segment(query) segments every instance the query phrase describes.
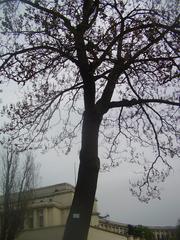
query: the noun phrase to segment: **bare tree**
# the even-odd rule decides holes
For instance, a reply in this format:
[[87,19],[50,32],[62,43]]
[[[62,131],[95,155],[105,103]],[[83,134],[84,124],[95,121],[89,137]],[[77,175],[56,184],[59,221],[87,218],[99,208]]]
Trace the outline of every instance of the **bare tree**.
[[14,240],[23,228],[24,224],[25,215],[27,210],[27,205],[31,196],[32,198],[35,176],[35,171],[33,157],[31,153],[26,154],[26,156],[23,155],[24,159],[20,159],[19,152],[18,154],[17,149],[11,146],[1,154],[2,167],[1,165],[0,172],[1,184],[0,188],[2,195],[0,198],[0,219],[1,217],[0,226],[0,240]]
[[[165,180],[172,168],[168,160],[179,153],[179,146],[177,142],[179,137],[179,127],[177,123],[179,116],[179,103],[177,93],[179,86],[179,26],[178,1],[148,1],[144,0],[140,1],[130,0],[126,1],[110,0],[66,0],[62,1],[54,0],[50,1],[40,0],[0,0],[2,8],[1,33],[0,72],[3,81],[15,81],[26,89],[23,100],[2,109],[2,114],[7,115],[10,120],[0,131],[3,136],[4,132],[9,135],[9,141],[15,141],[20,151],[31,147],[48,149],[50,147],[58,147],[61,142],[67,153],[71,150],[73,140],[82,126],[79,173],[73,201],[65,231],[64,240],[70,240],[74,239],[83,240],[87,239],[100,165],[98,150],[102,145],[98,143],[98,139],[103,141],[103,147],[107,147],[107,157],[110,161],[109,167],[117,166],[116,155],[121,159],[125,157],[131,162],[138,162],[144,173],[136,184],[132,183],[132,192],[137,195],[140,200],[147,201],[154,197],[159,197],[158,182]],[[54,136],[45,133],[60,121],[59,129]],[[148,158],[146,153],[150,151],[151,158]],[[5,138],[0,141],[5,144]]]

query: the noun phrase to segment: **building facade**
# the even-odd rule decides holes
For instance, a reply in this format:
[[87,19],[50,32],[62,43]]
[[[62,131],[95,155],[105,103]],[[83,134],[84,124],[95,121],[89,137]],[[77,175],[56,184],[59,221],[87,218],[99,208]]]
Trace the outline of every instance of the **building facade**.
[[[24,230],[18,235],[17,240],[50,240],[48,239],[58,240],[62,239],[65,226],[74,194],[74,188],[71,184],[63,183],[61,184],[39,188],[34,190],[33,198],[29,202],[28,208],[24,225]],[[133,240],[134,237],[128,235],[128,225],[112,221],[110,221],[99,216],[97,205],[97,200],[95,200],[93,210],[88,238],[88,240]],[[170,240],[174,233],[174,228],[151,227],[153,232],[155,240]]]

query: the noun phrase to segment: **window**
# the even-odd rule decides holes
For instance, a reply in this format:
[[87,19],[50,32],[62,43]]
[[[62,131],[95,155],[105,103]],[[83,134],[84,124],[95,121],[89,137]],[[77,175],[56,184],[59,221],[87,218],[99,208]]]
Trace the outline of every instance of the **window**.
[[161,235],[157,234],[157,239],[160,240],[160,236]]
[[38,215],[37,213],[38,217],[37,215],[38,219],[38,225],[39,227],[43,227],[44,225],[44,213],[43,209],[38,209],[38,213],[37,211]]
[[34,226],[34,220],[33,215],[33,211],[29,211],[28,214],[27,218],[27,222],[28,228],[33,228]]

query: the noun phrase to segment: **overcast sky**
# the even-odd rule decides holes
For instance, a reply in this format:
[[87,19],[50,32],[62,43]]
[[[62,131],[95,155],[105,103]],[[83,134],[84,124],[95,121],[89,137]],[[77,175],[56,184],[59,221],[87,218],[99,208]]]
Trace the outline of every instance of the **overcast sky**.
[[[133,180],[136,176],[135,170],[134,170],[132,165],[127,163],[123,163],[118,167],[111,170],[110,172],[100,173],[99,178],[97,192],[96,196],[98,200],[98,208],[101,216],[108,214],[110,215],[109,219],[117,221],[122,223],[150,225],[152,226],[157,225],[176,225],[177,221],[180,216],[180,163],[179,159],[173,159],[172,164],[175,168],[165,183],[161,184],[161,200],[153,200],[147,204],[139,202],[135,197],[133,197],[129,190],[129,180]],[[65,182],[75,185],[75,180],[77,175],[78,163],[78,149],[75,147],[69,155],[63,155],[60,151],[58,154],[55,150],[51,150],[46,154],[42,154],[39,152],[35,152],[36,160],[41,166],[39,174],[39,186],[45,186]],[[18,97],[18,92],[14,84],[10,84],[9,86],[3,89],[3,93],[0,93],[0,97],[2,100],[0,107],[4,104],[15,101]]]
[[[167,179],[165,183],[161,184],[161,200],[152,200],[147,204],[139,202],[135,197],[133,197],[129,190],[129,180],[136,176],[131,165],[127,163],[123,163],[118,167],[113,169],[109,172],[104,173],[100,173],[98,184],[97,196],[98,202],[98,208],[101,215],[110,214],[110,219],[124,223],[151,225],[175,225],[179,217],[180,219],[180,184],[179,180],[180,172],[180,166],[179,161],[174,161],[174,170],[169,178]],[[78,154],[74,152],[70,153],[69,156],[59,155],[52,149],[48,154],[43,155],[36,155],[41,165],[40,175],[41,177],[40,184],[44,186],[57,183],[66,182],[73,184],[75,184],[75,173],[74,166],[78,167]]]

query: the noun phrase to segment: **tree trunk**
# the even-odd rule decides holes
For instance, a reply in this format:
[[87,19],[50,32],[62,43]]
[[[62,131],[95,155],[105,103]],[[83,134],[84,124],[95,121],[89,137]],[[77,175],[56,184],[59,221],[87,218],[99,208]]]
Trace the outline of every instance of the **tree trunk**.
[[85,240],[87,239],[90,222],[94,203],[97,184],[99,170],[100,166],[100,162],[98,156],[98,138],[99,126],[101,121],[101,117],[99,117],[96,111],[89,111],[84,113],[83,125],[82,130],[82,143],[80,155],[80,163],[78,175],[77,185],[76,185],[74,197],[65,229],[64,237],[63,240],[75,240],[73,239],[81,240]]
[[2,220],[1,225],[0,236],[0,240],[6,240],[8,235],[9,218],[9,204],[10,206],[9,202],[9,198],[10,194],[8,190],[7,190],[4,195],[3,204],[3,208],[2,217],[1,222]]

